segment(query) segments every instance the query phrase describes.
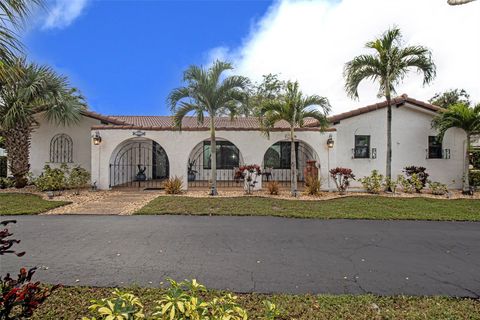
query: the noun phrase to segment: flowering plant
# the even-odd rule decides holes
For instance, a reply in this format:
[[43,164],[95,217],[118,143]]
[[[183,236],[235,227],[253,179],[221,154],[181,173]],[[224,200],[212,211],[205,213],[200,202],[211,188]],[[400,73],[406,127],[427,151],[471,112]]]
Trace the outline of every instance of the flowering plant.
[[353,174],[351,169],[347,168],[338,167],[330,170],[330,174],[334,181],[336,185],[339,192],[343,194],[344,193],[345,193],[348,188],[350,184],[350,180],[355,180],[355,175]]

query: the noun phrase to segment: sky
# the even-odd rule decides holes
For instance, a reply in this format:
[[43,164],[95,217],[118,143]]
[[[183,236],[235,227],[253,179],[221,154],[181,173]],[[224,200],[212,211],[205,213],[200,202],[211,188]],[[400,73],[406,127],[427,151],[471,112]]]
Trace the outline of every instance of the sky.
[[330,99],[333,114],[343,112],[378,101],[376,84],[366,81],[360,87],[360,100],[352,100],[344,93],[343,65],[358,54],[369,53],[363,46],[392,26],[397,26],[403,31],[405,45],[423,45],[431,49],[437,68],[437,78],[429,86],[423,86],[421,77],[412,71],[397,88],[397,94],[406,93],[410,96],[425,101],[438,92],[453,88],[465,88],[473,100],[480,102],[480,1],[454,7],[447,5],[446,0],[282,0],[268,1],[200,0],[194,1],[134,0],[48,0],[48,9],[36,12],[23,37],[29,59],[36,62],[50,65],[59,72],[69,77],[72,85],[79,88],[86,97],[91,110],[105,114],[164,115],[171,114],[165,100],[169,92],[182,84],[182,72],[191,64],[208,66],[215,58],[232,62],[236,67],[234,72],[258,80],[263,74],[278,73],[283,80],[298,80],[303,91],[308,94],[319,94]]

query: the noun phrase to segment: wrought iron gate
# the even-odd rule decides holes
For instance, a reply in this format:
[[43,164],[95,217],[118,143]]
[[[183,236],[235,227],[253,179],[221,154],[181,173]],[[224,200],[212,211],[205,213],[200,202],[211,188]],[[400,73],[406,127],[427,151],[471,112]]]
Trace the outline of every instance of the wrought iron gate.
[[[243,187],[243,184],[235,175],[238,170],[239,166],[243,165],[243,160],[240,152],[238,148],[230,142],[221,140],[222,141],[216,141],[217,145],[217,172],[216,177],[218,190],[225,187]],[[211,171],[209,141],[204,141],[193,149],[192,153],[189,158],[188,168],[188,187],[193,188],[197,187],[202,188],[210,188],[211,185],[212,175]]]
[[169,176],[169,161],[165,151],[157,142],[150,140],[135,140],[127,143],[121,147],[116,154],[110,166],[110,187],[124,187],[148,189],[159,189],[163,188],[163,183]]
[[[263,183],[271,181],[277,181],[282,186],[287,187],[291,186],[290,151],[291,146],[289,141],[282,141],[274,144],[266,151],[262,165],[262,179]],[[300,141],[295,143],[297,177],[298,187],[300,188],[304,187],[305,179],[304,170],[307,166],[307,161],[312,160],[316,161],[316,167],[320,168],[319,160],[316,152],[309,146]],[[287,156],[283,155],[287,152]]]

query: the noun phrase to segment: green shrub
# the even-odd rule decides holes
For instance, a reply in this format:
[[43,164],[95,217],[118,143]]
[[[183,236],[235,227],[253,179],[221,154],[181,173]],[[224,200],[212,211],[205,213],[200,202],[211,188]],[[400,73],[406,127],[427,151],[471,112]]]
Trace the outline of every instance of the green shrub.
[[308,176],[306,177],[305,186],[305,194],[310,195],[314,195],[314,196],[319,194],[321,189],[321,179],[318,177]]
[[280,187],[278,182],[276,181],[272,181],[267,183],[267,189],[270,195],[278,195],[279,193],[279,187]]
[[181,179],[179,177],[175,176],[176,177],[171,178],[166,181],[164,185],[165,189],[165,192],[168,194],[181,194],[182,192],[183,183]]
[[469,182],[470,186],[479,187],[480,187],[480,170],[470,170],[469,173]]
[[385,177],[376,170],[372,170],[371,175],[360,179],[359,180],[362,184],[365,189],[370,193],[377,194],[381,192],[383,184],[384,178]]
[[[116,290],[113,293],[114,297],[110,299],[93,300],[89,310],[97,314],[99,318],[92,318],[82,317],[83,320],[109,319],[122,320],[136,320],[140,319],[165,320],[244,320],[248,319],[247,311],[237,303],[237,297],[229,293],[225,293],[213,296],[210,300],[205,300],[207,289],[195,280],[178,282],[168,279],[170,285],[166,292],[160,296],[155,306],[155,311],[152,315],[147,317],[144,312],[144,307],[139,298],[132,294],[123,292]],[[276,305],[268,301],[264,301],[264,316],[260,319],[269,320],[274,320],[279,318],[281,314]]]
[[384,181],[384,185],[385,189],[390,190],[391,190],[392,193],[395,194],[399,183],[398,177],[397,179],[393,179],[389,177],[386,177]]
[[10,188],[14,186],[14,180],[11,178],[4,177],[0,177],[0,189]]
[[0,156],[0,178],[6,178],[7,176],[7,157],[5,156]]
[[[416,192],[420,193],[423,188],[427,185],[429,175],[426,171],[425,167],[418,166],[420,167],[414,166],[408,166],[403,169],[408,179],[415,188]],[[415,178],[412,177],[415,175]]]
[[470,162],[474,169],[479,169],[480,171],[480,149],[476,149],[471,151]]
[[437,195],[445,195],[448,191],[447,185],[439,182],[429,182],[429,187],[432,194]]
[[68,180],[68,187],[76,190],[75,193],[78,194],[80,188],[84,187],[89,183],[90,179],[90,173],[85,169],[79,166],[75,166],[69,173]]
[[409,179],[407,179],[403,176],[402,175],[398,175],[397,179],[398,183],[401,187],[404,193],[411,193],[415,192],[415,188]]
[[58,191],[63,190],[67,187],[67,182],[66,173],[69,171],[65,167],[67,166],[62,165],[61,168],[52,168],[48,165],[45,165],[42,174],[38,177],[34,179],[34,183],[37,188],[41,191]]

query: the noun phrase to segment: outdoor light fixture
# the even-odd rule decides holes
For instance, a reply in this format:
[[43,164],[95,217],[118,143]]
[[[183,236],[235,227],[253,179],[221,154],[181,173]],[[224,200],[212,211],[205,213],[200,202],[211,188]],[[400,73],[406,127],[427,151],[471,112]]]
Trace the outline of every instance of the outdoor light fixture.
[[97,130],[93,136],[92,137],[94,146],[95,145],[100,145],[100,144],[102,140],[102,139],[98,131]]
[[330,149],[334,147],[334,141],[331,134],[330,134],[328,139],[327,140],[327,147]]

